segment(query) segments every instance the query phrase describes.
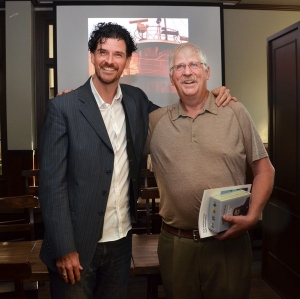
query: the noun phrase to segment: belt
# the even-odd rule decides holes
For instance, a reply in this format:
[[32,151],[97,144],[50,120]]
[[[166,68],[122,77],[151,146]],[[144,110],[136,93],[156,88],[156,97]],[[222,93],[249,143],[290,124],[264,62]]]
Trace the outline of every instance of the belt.
[[167,232],[171,234],[176,236],[185,238],[192,239],[195,241],[199,241],[200,239],[199,230],[189,230],[179,229],[169,225],[164,222],[162,222],[162,229]]

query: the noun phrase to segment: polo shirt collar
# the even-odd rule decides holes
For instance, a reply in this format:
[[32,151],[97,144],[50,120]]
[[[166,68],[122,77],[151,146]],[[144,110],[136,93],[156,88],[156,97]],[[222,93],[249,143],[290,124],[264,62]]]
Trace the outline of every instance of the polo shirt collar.
[[[216,104],[215,103],[215,97],[210,91],[208,97],[208,98],[205,104],[203,111],[203,112],[198,113],[201,114],[205,111],[207,111],[213,114],[217,114],[218,110],[218,108]],[[187,116],[182,106],[181,100],[180,99],[177,103],[172,106],[171,105],[172,116],[172,120],[175,120],[179,118],[180,116],[185,117]]]

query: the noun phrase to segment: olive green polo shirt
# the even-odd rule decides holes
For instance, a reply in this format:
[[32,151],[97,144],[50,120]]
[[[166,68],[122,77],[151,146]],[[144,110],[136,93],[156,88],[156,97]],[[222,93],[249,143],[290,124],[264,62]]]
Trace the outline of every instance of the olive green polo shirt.
[[145,150],[151,154],[152,164],[160,192],[160,214],[167,224],[184,229],[197,229],[199,210],[204,189],[216,188],[234,185],[245,184],[246,162],[250,164],[254,161],[268,156],[264,146],[249,114],[243,105],[239,102],[231,102],[227,107],[216,107],[215,102],[215,97],[210,93],[203,110],[194,118],[187,116],[179,102],[171,106],[161,108],[151,113],[149,117],[149,133]]

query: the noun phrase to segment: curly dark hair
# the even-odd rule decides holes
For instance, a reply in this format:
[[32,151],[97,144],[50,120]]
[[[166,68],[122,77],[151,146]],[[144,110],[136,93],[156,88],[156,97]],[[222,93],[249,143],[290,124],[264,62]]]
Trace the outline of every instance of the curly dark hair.
[[115,23],[108,22],[108,23],[103,22],[99,22],[95,27],[94,31],[91,33],[90,38],[88,44],[88,48],[90,52],[94,53],[97,47],[98,43],[102,44],[103,43],[109,38],[114,38],[120,40],[124,40],[126,45],[126,56],[129,57],[137,50],[136,44],[134,42],[133,38],[130,34],[127,29],[120,25]]

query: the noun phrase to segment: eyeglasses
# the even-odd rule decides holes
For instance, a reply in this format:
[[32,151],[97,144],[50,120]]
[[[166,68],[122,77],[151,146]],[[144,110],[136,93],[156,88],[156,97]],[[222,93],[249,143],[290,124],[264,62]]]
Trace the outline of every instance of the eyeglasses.
[[181,64],[175,65],[169,70],[171,71],[172,69],[176,71],[177,72],[182,72],[186,69],[186,65],[187,66],[192,70],[196,70],[201,68],[201,65],[205,65],[206,67],[206,63],[198,62],[190,62],[188,65],[184,64]]

